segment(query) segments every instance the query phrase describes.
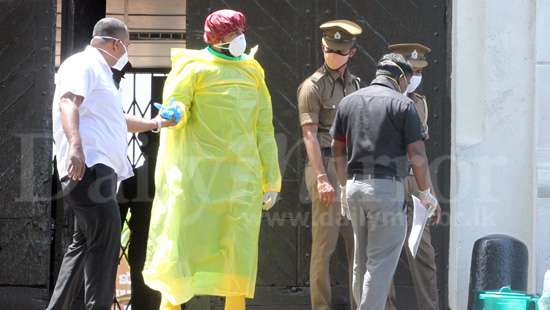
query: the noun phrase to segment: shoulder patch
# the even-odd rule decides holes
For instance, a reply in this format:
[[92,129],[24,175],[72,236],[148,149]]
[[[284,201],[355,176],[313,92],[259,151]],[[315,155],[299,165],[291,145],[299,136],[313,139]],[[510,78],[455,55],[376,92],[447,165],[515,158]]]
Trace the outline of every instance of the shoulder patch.
[[325,74],[321,72],[317,71],[316,72],[312,74],[309,78],[313,83],[314,81],[314,83],[319,81]]
[[415,92],[414,92],[412,93],[411,94],[414,99],[422,100],[425,100],[426,98],[425,96]]

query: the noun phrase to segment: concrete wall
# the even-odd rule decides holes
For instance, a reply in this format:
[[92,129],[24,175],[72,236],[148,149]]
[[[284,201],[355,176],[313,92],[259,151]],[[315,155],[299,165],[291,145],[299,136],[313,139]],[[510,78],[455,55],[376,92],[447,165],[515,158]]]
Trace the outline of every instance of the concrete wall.
[[537,292],[541,293],[544,274],[545,270],[550,269],[550,244],[549,240],[550,232],[550,116],[550,0],[537,0],[536,39],[536,107],[537,111],[535,121],[536,126],[535,147],[536,154],[535,161],[536,173],[534,193],[535,199],[535,224],[534,241],[536,257],[535,259],[536,267],[536,284]]
[[[449,281],[450,305],[452,309],[466,309],[471,255],[473,243],[479,238],[489,234],[502,233],[513,236],[526,244],[533,255],[534,182],[535,178],[534,147],[535,117],[535,30],[536,0],[461,0],[453,2],[453,49],[452,90],[453,114],[452,131],[451,222]],[[530,280],[534,278],[531,271]]]

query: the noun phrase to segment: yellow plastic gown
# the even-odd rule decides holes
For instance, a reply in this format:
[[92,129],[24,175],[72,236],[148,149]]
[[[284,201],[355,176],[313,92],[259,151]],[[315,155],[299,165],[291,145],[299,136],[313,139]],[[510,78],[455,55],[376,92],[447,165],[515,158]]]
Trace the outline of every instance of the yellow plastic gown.
[[163,102],[167,105],[171,99],[184,104],[185,115],[177,127],[162,130],[155,174],[156,192],[153,206],[146,262],[143,275],[148,286],[161,292],[164,298],[174,305],[185,303],[195,295],[242,296],[253,299],[257,272],[258,248],[263,192],[280,191],[281,179],[273,125],[271,99],[265,83],[263,69],[252,56],[244,56],[235,60],[208,48],[203,50],[176,49],[172,51],[172,69],[164,85]]

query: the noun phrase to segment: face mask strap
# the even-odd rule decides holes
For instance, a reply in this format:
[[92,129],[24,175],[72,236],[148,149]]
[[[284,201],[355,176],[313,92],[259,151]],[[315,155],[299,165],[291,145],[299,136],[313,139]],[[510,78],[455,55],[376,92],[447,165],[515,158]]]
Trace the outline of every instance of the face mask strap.
[[121,40],[120,39],[109,36],[94,36],[94,38],[98,38],[117,41],[123,41]]
[[218,48],[225,49],[229,50],[229,46],[233,41],[242,36],[244,36],[244,33],[241,33],[241,34],[237,36],[230,41],[228,42],[218,43],[213,45],[213,46]]
[[[109,40],[120,41],[120,42],[124,48],[126,53],[127,51],[128,53],[128,49],[121,39],[116,38],[109,36],[94,36],[94,38],[108,39]],[[113,55],[108,54],[111,56]]]
[[102,51],[105,53],[109,56],[116,60],[118,60],[118,58],[114,56],[110,53],[103,49],[98,47],[95,48]]
[[326,53],[333,53],[337,54],[341,56],[350,56],[351,52],[351,48],[347,53],[344,53],[340,50],[338,50],[332,49],[324,45],[323,46],[323,52]]
[[222,49],[229,50],[229,46],[230,42],[226,42],[224,43],[220,43],[213,45],[214,47]]

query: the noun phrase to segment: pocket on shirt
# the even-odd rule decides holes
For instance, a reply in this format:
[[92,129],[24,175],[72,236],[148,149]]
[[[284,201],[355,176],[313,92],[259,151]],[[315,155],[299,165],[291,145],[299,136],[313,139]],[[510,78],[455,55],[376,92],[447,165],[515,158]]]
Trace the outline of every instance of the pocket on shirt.
[[326,125],[331,125],[336,113],[337,108],[339,101],[334,98],[330,97],[322,97],[321,100],[321,105],[322,111],[320,111],[320,116],[319,114],[320,122],[321,122]]
[[340,101],[333,97],[321,97],[321,104],[324,109],[329,110],[336,110],[337,107],[339,102]]

